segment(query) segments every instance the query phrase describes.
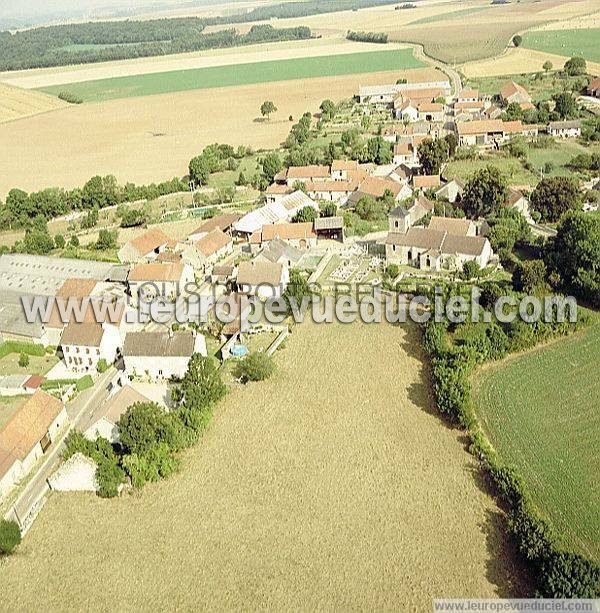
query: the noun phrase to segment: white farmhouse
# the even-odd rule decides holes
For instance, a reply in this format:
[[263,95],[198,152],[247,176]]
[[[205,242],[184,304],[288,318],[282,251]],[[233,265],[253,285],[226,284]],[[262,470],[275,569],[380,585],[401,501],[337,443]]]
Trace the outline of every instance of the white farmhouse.
[[568,121],[556,121],[548,123],[548,132],[550,136],[561,138],[575,138],[581,136],[581,120],[570,120]]
[[123,341],[119,329],[114,325],[107,323],[85,322],[81,323],[71,322],[66,326],[61,337],[60,344],[65,364],[69,370],[81,373],[91,373],[96,372],[100,360],[104,360],[108,366],[114,363]]
[[126,374],[131,378],[136,377],[148,378],[152,380],[168,380],[174,377],[182,378],[187,371],[190,359],[196,352],[207,357],[205,337],[190,331],[180,331],[174,332],[158,331],[156,332],[134,332],[127,334],[123,349],[123,354]]

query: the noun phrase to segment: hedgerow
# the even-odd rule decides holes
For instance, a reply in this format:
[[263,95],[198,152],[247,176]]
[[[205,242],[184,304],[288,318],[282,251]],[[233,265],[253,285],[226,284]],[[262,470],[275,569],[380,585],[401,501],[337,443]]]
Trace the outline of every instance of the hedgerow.
[[472,401],[470,377],[476,365],[487,361],[500,359],[509,352],[522,351],[550,338],[571,333],[590,322],[584,313],[577,323],[542,323],[530,324],[520,321],[509,325],[469,323],[460,324],[454,331],[454,339],[450,341],[450,324],[446,321],[437,323],[431,320],[422,326],[423,345],[430,359],[433,388],[439,410],[458,426],[466,430],[470,439],[469,451],[479,459],[481,465],[493,484],[497,495],[507,508],[507,528],[515,540],[520,553],[530,566],[537,581],[537,595],[546,598],[594,598],[600,596],[600,566],[578,554],[562,550],[557,537],[548,523],[543,519],[530,498],[524,481],[517,469],[502,462],[478,424]]

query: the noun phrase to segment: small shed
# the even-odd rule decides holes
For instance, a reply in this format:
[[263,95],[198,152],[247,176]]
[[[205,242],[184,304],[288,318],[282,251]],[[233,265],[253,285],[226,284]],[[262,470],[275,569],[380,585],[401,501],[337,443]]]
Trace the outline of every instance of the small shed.
[[315,219],[314,224],[314,229],[319,239],[320,238],[325,238],[339,241],[343,243],[344,241],[344,222],[343,217],[339,216],[333,217],[324,217]]

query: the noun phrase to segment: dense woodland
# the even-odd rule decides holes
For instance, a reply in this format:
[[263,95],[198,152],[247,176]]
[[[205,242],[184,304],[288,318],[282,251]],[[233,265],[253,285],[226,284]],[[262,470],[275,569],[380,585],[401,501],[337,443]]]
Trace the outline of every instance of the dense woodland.
[[253,26],[249,33],[241,35],[233,28],[207,34],[203,32],[208,25],[223,25],[263,20],[299,17],[343,10],[355,10],[379,5],[394,4],[395,0],[310,0],[301,2],[291,2],[256,8],[248,12],[233,15],[207,18],[180,18],[140,21],[124,20],[62,25],[36,28],[13,33],[6,31],[0,32],[0,70],[17,70],[98,62],[173,54],[215,48],[239,46],[255,43],[311,38],[311,30],[307,27],[285,28],[274,28],[268,24]]
[[173,54],[215,48],[231,47],[266,42],[309,39],[312,35],[309,27],[275,28],[267,24],[253,26],[247,34],[239,34],[234,28],[207,34],[202,33],[208,21],[195,18],[140,21],[103,22],[44,27],[15,33],[0,32],[0,70],[14,70],[58,66]]

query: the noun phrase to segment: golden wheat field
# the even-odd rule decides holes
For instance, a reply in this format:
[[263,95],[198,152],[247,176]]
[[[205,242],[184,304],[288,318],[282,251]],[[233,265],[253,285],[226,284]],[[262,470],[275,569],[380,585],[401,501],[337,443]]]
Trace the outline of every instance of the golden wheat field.
[[0,123],[11,121],[58,109],[64,108],[69,105],[55,97],[39,92],[25,90],[0,83]]
[[[543,70],[543,65],[546,61],[550,61],[555,69],[561,69],[568,58],[557,55],[519,47],[510,49],[500,56],[469,63],[460,66],[460,70],[466,77],[471,78],[540,72]],[[588,61],[587,68],[589,74],[600,75],[600,64]]]
[[16,554],[1,563],[0,586],[3,602],[15,610],[35,610],[41,603],[53,610],[112,609],[117,601],[119,609],[220,610],[430,610],[432,597],[487,597],[523,594],[528,589],[512,579],[516,574],[501,525],[501,512],[476,481],[478,470],[454,431],[446,427],[432,412],[429,391],[417,349],[415,330],[381,325],[299,325],[276,357],[278,371],[269,381],[234,389],[216,410],[211,424],[197,447],[187,452],[178,475],[135,494],[108,501],[89,495],[53,495]]
[[[339,100],[353,96],[360,85],[394,82],[400,76],[405,76],[410,80],[431,77],[431,70],[414,70],[310,79],[206,90],[200,90],[79,105],[0,126],[0,199],[12,188],[19,187],[28,191],[51,186],[70,188],[81,185],[95,174],[113,174],[122,182],[151,183],[186,174],[189,160],[210,143],[223,142],[236,146],[242,144],[258,149],[277,146],[285,139],[291,128],[290,115],[297,120],[304,111],[316,112],[322,100],[329,97]],[[258,121],[260,104],[267,99],[273,100],[279,111],[268,121]]]

